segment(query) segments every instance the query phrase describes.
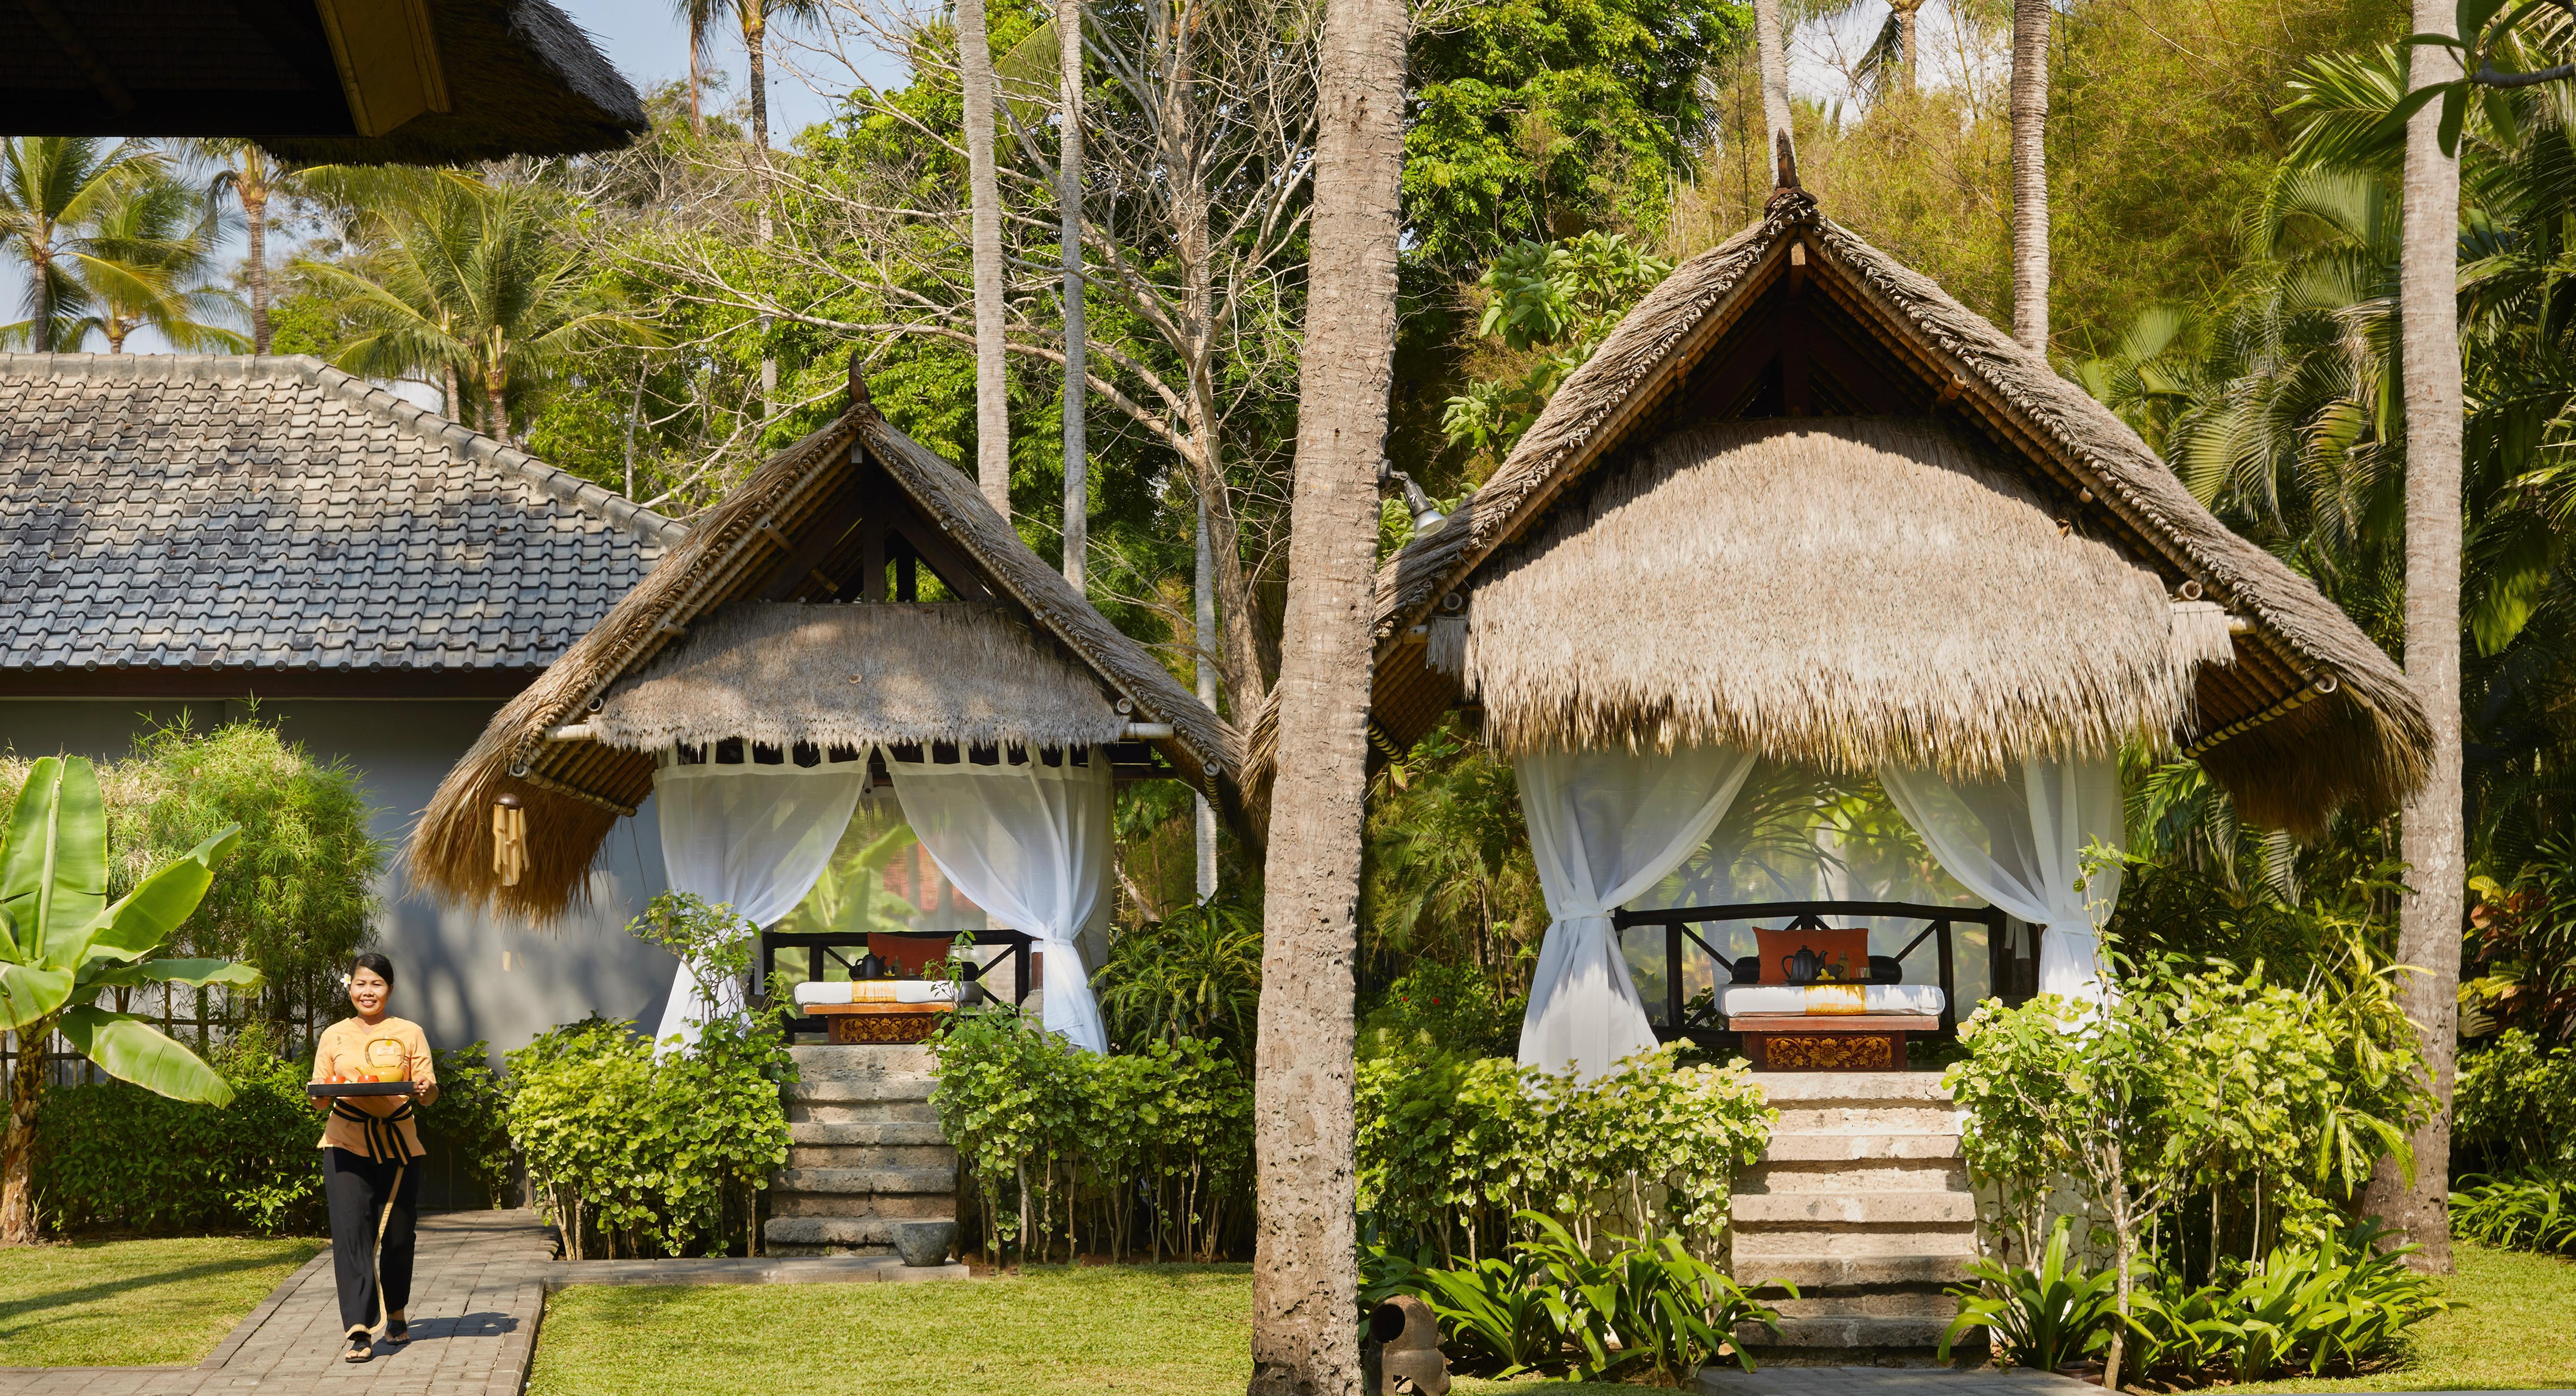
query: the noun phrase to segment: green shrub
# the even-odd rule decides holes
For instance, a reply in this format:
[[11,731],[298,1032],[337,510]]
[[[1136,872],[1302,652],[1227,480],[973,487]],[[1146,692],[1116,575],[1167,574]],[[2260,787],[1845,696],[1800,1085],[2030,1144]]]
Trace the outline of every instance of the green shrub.
[[929,1045],[940,1063],[933,1099],[943,1130],[983,1203],[988,1248],[1035,1240],[1039,1257],[1049,1254],[1060,1227],[1070,1249],[1078,1249],[1085,1215],[1095,1244],[1117,1254],[1138,1243],[1158,1259],[1167,1254],[1214,1260],[1250,1219],[1251,1098],[1247,1075],[1234,1057],[1204,1038],[1178,1037],[1150,1041],[1137,1051],[1107,1057],[1084,1052],[1006,1008],[960,1013]]
[[2490,1246],[2547,1253],[2576,1254],[2576,1174],[2536,1174],[2522,1177],[2465,1176],[2448,1200],[2452,1234]]
[[1589,1082],[1523,1067],[1502,1058],[1390,1055],[1361,1062],[1358,1075],[1356,1161],[1360,1204],[1385,1230],[1450,1253],[1487,1254],[1507,1241],[1515,1214],[1525,1211],[1555,1216],[1588,1245],[1598,1221],[1617,1218],[1627,1232],[1668,1231],[1699,1247],[1712,1243],[1723,1225],[1733,1174],[1758,1159],[1776,1115],[1742,1066],[1681,1066],[1669,1045]]
[[1211,1042],[1239,1062],[1250,1064],[1259,998],[1262,939],[1258,910],[1222,899],[1178,910],[1164,919],[1124,930],[1113,939],[1104,964],[1093,979],[1111,1043],[1120,1051],[1136,1051],[1151,1042],[1195,1039]]
[[153,1233],[250,1230],[267,1234],[312,1234],[325,1220],[317,1149],[323,1122],[304,1094],[310,1068],[281,1058],[264,1025],[254,1024],[209,1056],[210,1063],[235,1091],[225,1108],[174,1101],[120,1081],[58,1088],[47,1093],[38,1116],[37,1198],[47,1226],[58,1231],[106,1229]]
[[2110,1270],[2089,1270],[2069,1254],[2070,1222],[2060,1217],[2054,1224],[2037,1268],[2012,1264],[1993,1256],[1974,1260],[1965,1267],[1974,1282],[1947,1290],[1960,1301],[1957,1315],[1943,1336],[1938,1355],[1948,1358],[1951,1344],[1963,1331],[1987,1327],[2011,1363],[2048,1371],[2105,1348],[2120,1320],[2115,1308],[2115,1274]]
[[432,1053],[440,1093],[432,1103],[419,1107],[420,1125],[432,1167],[444,1167],[450,1180],[450,1205],[460,1205],[464,1196],[478,1196],[493,1208],[506,1205],[513,1157],[508,1129],[506,1094],[498,1077],[490,1070],[488,1044],[479,1040],[462,1049]]
[[2528,1032],[2507,1028],[2487,1045],[2462,1053],[2454,1094],[2453,1135],[2454,1160],[2460,1171],[2500,1174],[2576,1168],[2576,1052],[2564,1046],[2543,1050]]
[[1389,986],[1383,1002],[1362,1021],[1359,1053],[1365,1058],[1400,1053],[1487,1057],[1511,1056],[1515,1050],[1525,997],[1506,1001],[1497,994],[1490,976],[1472,966],[1416,960],[1413,969]]

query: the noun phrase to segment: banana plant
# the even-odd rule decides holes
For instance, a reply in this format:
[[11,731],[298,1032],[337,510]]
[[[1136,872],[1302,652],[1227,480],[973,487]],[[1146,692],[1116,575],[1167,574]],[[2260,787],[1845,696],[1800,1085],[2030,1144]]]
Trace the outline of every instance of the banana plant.
[[101,1008],[96,1001],[109,990],[161,985],[256,990],[264,981],[256,967],[226,960],[155,957],[153,953],[194,911],[211,883],[215,867],[240,841],[238,826],[229,826],[146,878],[122,899],[108,903],[107,818],[95,770],[87,759],[47,757],[35,762],[15,805],[5,843],[0,843],[0,1027],[17,1033],[18,1052],[4,1156],[0,1158],[0,1245],[34,1240],[32,1162],[35,1119],[44,1083],[42,1048],[55,1032],[111,1075],[172,1099],[222,1106],[231,1102],[232,1088],[205,1061],[140,1016]]

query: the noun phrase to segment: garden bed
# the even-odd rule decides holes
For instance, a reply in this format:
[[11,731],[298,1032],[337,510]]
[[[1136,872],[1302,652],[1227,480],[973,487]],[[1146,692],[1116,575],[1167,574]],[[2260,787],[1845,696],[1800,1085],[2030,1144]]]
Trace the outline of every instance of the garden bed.
[[64,1243],[0,1249],[0,1366],[191,1365],[204,1359],[239,1321],[326,1244],[307,1238],[193,1237]]

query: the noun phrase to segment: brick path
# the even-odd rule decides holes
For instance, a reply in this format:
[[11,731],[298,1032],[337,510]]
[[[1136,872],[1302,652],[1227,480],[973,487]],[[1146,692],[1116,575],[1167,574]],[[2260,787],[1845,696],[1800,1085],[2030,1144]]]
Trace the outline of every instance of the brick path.
[[850,1283],[965,1278],[964,1265],[907,1269],[891,1258],[735,1259],[555,1263],[551,1235],[530,1210],[428,1214],[419,1221],[408,1344],[382,1346],[368,1364],[345,1364],[330,1252],[325,1250],[278,1287],[197,1367],[0,1368],[0,1396],[337,1396],[517,1396],[523,1386],[547,1291],[568,1284]]

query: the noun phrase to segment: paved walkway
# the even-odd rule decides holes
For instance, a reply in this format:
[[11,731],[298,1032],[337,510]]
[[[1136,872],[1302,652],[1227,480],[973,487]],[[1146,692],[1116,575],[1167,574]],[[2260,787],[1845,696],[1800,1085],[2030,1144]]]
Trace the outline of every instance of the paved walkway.
[[301,1268],[247,1316],[198,1367],[0,1368],[0,1396],[432,1396],[517,1396],[523,1388],[547,1292],[572,1284],[850,1283],[965,1278],[964,1265],[908,1269],[889,1259],[778,1259],[556,1263],[551,1234],[529,1210],[427,1214],[419,1224],[408,1344],[382,1346],[368,1364],[346,1364],[328,1250]]

